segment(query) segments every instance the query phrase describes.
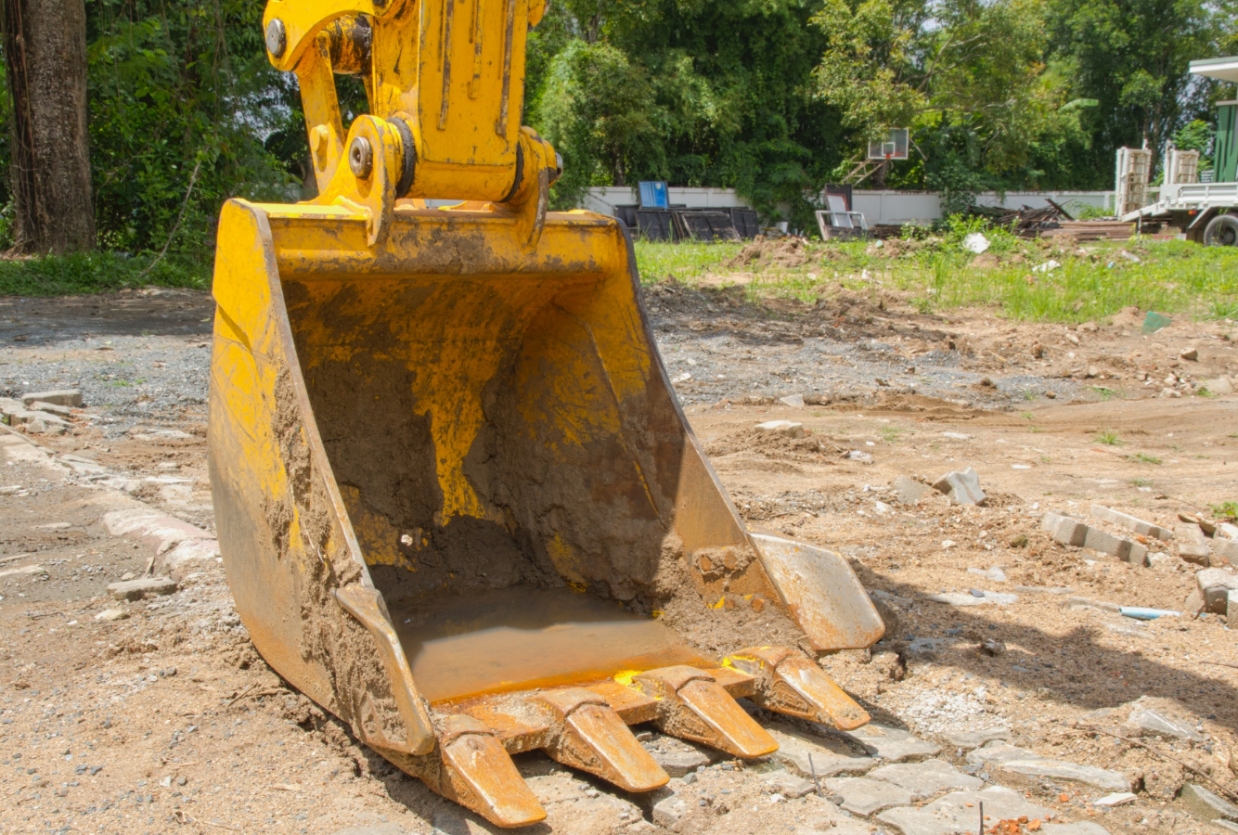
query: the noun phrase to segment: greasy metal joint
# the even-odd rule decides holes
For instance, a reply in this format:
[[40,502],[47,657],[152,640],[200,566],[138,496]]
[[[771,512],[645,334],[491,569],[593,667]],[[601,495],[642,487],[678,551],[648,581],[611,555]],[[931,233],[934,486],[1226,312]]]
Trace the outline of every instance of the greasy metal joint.
[[410,189],[414,181],[416,170],[416,147],[412,131],[405,117],[397,116],[388,121],[395,128],[400,138],[401,150],[401,164],[400,177],[396,186],[395,194],[397,198],[404,197]]
[[349,167],[355,177],[362,179],[368,178],[373,168],[373,150],[368,138],[361,136],[356,136],[352,141],[349,148]]
[[287,42],[286,31],[283,21],[278,18],[274,18],[268,24],[265,30],[265,45],[270,54],[276,58],[282,57],[286,49]]

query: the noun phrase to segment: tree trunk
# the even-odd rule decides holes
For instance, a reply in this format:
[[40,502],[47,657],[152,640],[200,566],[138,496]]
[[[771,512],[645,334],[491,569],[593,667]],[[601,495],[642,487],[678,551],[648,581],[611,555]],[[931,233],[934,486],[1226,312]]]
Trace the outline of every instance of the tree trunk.
[[87,106],[86,18],[84,0],[0,0],[0,21],[11,106],[12,151],[10,165],[15,208],[15,249],[37,254],[73,252],[93,248],[95,237],[91,192]]

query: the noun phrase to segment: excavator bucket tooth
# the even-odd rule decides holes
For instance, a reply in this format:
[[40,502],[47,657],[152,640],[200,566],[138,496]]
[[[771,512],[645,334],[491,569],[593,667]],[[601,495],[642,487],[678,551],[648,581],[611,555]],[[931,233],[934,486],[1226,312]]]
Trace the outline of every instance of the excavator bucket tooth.
[[754,685],[750,700],[771,711],[829,725],[841,730],[850,730],[866,724],[870,719],[869,714],[849,696],[814,662],[797,651],[786,647],[760,647],[742,650],[727,657],[724,663],[753,677]]
[[[767,754],[777,746],[734,699],[848,728],[867,718],[807,658],[749,650],[724,662],[692,636],[727,633],[727,646],[761,647],[791,633],[813,653],[865,648],[881,638],[885,627],[847,560],[822,548],[748,530],[710,466],[676,398],[645,313],[631,240],[618,220],[586,211],[548,212],[549,189],[563,166],[550,144],[521,123],[527,33],[544,12],[545,2],[420,3],[415,0],[269,0],[262,20],[271,64],[298,77],[317,198],[292,205],[227,201],[219,219],[213,288],[216,306],[210,376],[208,458],[221,555],[239,614],[255,646],[272,668],[405,772],[503,826],[522,826],[545,816],[509,757],[536,748],[635,792],[665,780],[624,726],[655,721],[666,731],[746,758]],[[370,107],[344,127],[333,75],[365,73]]]
[[445,729],[440,735],[441,774],[438,789],[443,795],[472,810],[496,825],[509,828],[529,825],[545,819],[545,810],[517,770],[511,758],[503,746],[482,724],[465,716],[451,716],[444,723]]
[[735,700],[709,673],[698,668],[686,666],[675,666],[648,671],[633,678],[633,684],[658,700],[658,713],[655,721],[660,729],[671,735],[710,746],[739,757],[752,758],[764,756],[778,749],[777,743]]
[[629,792],[646,792],[665,785],[670,777],[644,748],[617,713],[609,707],[601,696],[581,687],[543,692],[536,699],[554,713],[557,729],[553,740],[545,749],[547,754],[558,762],[596,775]]

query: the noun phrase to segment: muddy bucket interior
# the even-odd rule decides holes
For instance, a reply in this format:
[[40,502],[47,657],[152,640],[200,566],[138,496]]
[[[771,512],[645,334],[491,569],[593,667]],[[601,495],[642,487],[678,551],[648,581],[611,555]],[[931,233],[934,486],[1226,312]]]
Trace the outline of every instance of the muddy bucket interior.
[[[530,822],[541,812],[507,757],[533,747],[637,791],[665,780],[625,726],[652,720],[666,731],[747,757],[770,752],[775,743],[734,701],[735,697],[839,727],[854,727],[868,718],[797,646],[819,651],[866,646],[881,636],[882,623],[846,563],[828,551],[746,531],[704,458],[673,396],[643,312],[627,232],[613,220],[581,212],[549,215],[536,251],[518,246],[518,225],[492,206],[437,210],[401,205],[383,246],[366,246],[366,219],[344,209],[250,205],[236,200],[225,208],[215,289],[218,306],[212,373],[210,458],[222,553],[240,613],[260,651],[283,676],[352,725],[361,738],[429,786],[507,826]],[[462,739],[486,755],[452,759]],[[582,732],[570,719],[584,709],[596,721]]]

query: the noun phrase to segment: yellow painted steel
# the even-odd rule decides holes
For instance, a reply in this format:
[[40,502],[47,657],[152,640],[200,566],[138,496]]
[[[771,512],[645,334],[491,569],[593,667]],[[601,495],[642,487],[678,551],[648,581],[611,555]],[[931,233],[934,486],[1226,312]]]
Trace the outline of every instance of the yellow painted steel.
[[[788,649],[754,650],[738,657],[754,674],[706,659],[653,619],[686,606],[706,618],[776,607],[803,629],[807,645],[820,651],[867,646],[880,637],[883,625],[846,562],[829,552],[747,532],[687,426],[643,315],[631,242],[617,221],[587,212],[547,212],[548,191],[561,166],[551,145],[521,125],[526,34],[544,13],[544,0],[269,0],[264,18],[270,59],[299,78],[318,196],[296,206],[229,201],[220,218],[214,292],[218,304],[211,374],[209,459],[220,546],[239,612],[261,654],[291,683],[350,724],[356,735],[406,772],[503,827],[529,824],[546,815],[507,755],[534,748],[629,787],[659,786],[666,776],[626,734],[624,723],[655,721],[675,734],[712,726],[711,739],[733,754],[767,750],[765,734],[729,699],[745,695],[800,717],[865,717],[863,710],[825,706],[819,694],[848,701],[815,679],[812,661],[783,661]],[[371,110],[343,126],[333,79],[343,72],[364,78]],[[519,634],[520,654],[490,642],[496,612]],[[456,651],[429,653],[440,626],[461,648],[458,669],[435,670]],[[520,620],[529,599],[549,600],[540,627]],[[660,634],[648,657],[631,654],[632,635]],[[468,664],[476,656],[494,685],[477,689]],[[450,603],[453,618],[431,628],[436,607]],[[459,205],[428,209],[428,198],[459,198]],[[590,623],[608,624],[607,643],[594,640]],[[476,703],[463,701],[504,694],[517,701]]]
[[399,135],[382,139],[399,153],[415,155],[415,173],[407,188],[395,197],[424,197],[520,202],[518,191],[536,183],[540,168],[558,169],[553,149],[519,124],[523,107],[525,54],[528,29],[540,20],[545,3],[532,0],[392,0],[384,5],[372,0],[270,0],[264,15],[264,28],[279,27],[279,53],[267,51],[275,67],[298,74],[319,189],[327,203],[342,196],[330,186],[347,148],[331,71],[360,72],[366,80],[371,116],[380,121],[400,120],[408,129],[413,148],[405,148]]

